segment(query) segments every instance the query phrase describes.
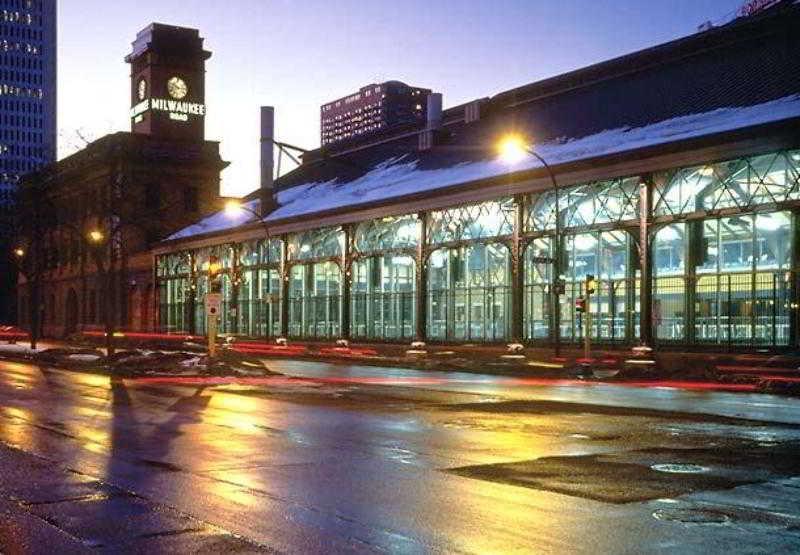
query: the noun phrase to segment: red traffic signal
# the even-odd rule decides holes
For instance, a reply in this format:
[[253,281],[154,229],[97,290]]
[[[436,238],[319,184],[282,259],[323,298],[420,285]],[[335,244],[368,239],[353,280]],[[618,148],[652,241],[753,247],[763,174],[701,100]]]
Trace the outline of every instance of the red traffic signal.
[[583,297],[578,297],[575,301],[575,311],[578,313],[584,313],[586,308],[586,299]]

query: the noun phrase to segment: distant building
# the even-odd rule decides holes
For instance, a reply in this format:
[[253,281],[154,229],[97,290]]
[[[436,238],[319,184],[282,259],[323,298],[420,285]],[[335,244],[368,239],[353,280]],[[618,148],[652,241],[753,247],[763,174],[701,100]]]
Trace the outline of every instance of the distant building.
[[[98,139],[79,152],[25,176],[19,190],[19,209],[22,213],[18,242],[42,269],[41,322],[45,335],[60,336],[103,324],[104,307],[113,307],[113,320],[119,328],[150,329],[154,321],[154,286],[149,246],[218,207],[220,171],[228,164],[220,158],[218,142],[205,141],[203,120],[205,113],[205,60],[210,57],[197,30],[153,23],[138,34],[131,54],[125,58],[131,65],[131,132],[117,132]],[[19,320],[22,325],[29,326],[31,288],[24,278],[18,288]],[[92,251],[101,248],[105,268],[112,268],[112,278],[103,280]],[[93,231],[104,237],[96,246],[86,241]]]
[[325,145],[358,138],[400,125],[424,122],[427,116],[427,97],[431,94],[431,90],[410,86],[398,81],[390,81],[380,84],[373,84],[363,87],[356,93],[321,106],[321,144]]
[[11,291],[14,277],[13,267],[8,257],[15,193],[21,176],[55,159],[56,149],[56,0],[0,0],[0,322],[9,320],[13,316]]

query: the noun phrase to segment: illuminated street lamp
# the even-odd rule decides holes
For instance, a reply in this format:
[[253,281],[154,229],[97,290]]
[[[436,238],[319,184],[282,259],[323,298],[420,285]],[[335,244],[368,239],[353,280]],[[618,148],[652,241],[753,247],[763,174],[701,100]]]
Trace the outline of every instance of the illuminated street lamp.
[[266,223],[263,219],[263,216],[243,203],[238,199],[228,199],[224,205],[224,212],[229,219],[238,218],[243,213],[248,213],[254,216],[264,227],[269,235]]
[[244,204],[238,199],[228,199],[225,203],[224,208],[225,214],[230,218],[238,217],[241,213],[246,212],[257,217],[260,221],[261,215]]
[[99,230],[95,229],[88,232],[87,237],[90,242],[95,244],[99,244],[103,242],[105,238],[104,234]]
[[563,291],[563,284],[559,274],[560,269],[557,263],[559,252],[561,231],[560,212],[559,187],[555,176],[551,168],[544,158],[535,151],[534,147],[525,140],[520,134],[510,134],[503,137],[497,144],[497,149],[501,160],[511,166],[516,165],[529,155],[535,157],[545,168],[552,183],[555,199],[555,231],[553,257],[543,258],[537,261],[551,263],[553,268],[553,282],[551,288],[554,304],[554,344],[555,356],[560,356],[560,295]]
[[16,257],[19,258],[23,258],[26,254],[24,249],[20,247],[17,247],[13,252]]

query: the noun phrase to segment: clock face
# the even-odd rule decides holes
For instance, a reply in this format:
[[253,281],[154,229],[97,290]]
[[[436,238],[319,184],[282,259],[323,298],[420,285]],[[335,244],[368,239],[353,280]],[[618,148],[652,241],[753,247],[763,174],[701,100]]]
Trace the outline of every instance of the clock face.
[[178,100],[182,99],[187,95],[188,91],[188,87],[183,79],[176,76],[171,78],[167,82],[167,88],[169,95],[173,98]]
[[144,100],[145,97],[147,93],[147,83],[145,79],[140,79],[138,83],[137,93],[138,95],[139,100]]

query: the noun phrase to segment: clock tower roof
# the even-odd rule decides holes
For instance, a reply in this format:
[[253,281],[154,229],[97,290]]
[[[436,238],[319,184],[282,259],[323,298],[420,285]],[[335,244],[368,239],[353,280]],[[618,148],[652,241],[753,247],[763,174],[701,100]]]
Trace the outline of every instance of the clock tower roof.
[[147,52],[162,53],[177,56],[188,56],[195,57],[201,54],[201,59],[206,60],[211,57],[211,52],[202,49],[204,40],[196,29],[170,25],[154,22],[137,33],[137,37],[132,44],[132,52],[124,58],[126,62],[132,63]]

